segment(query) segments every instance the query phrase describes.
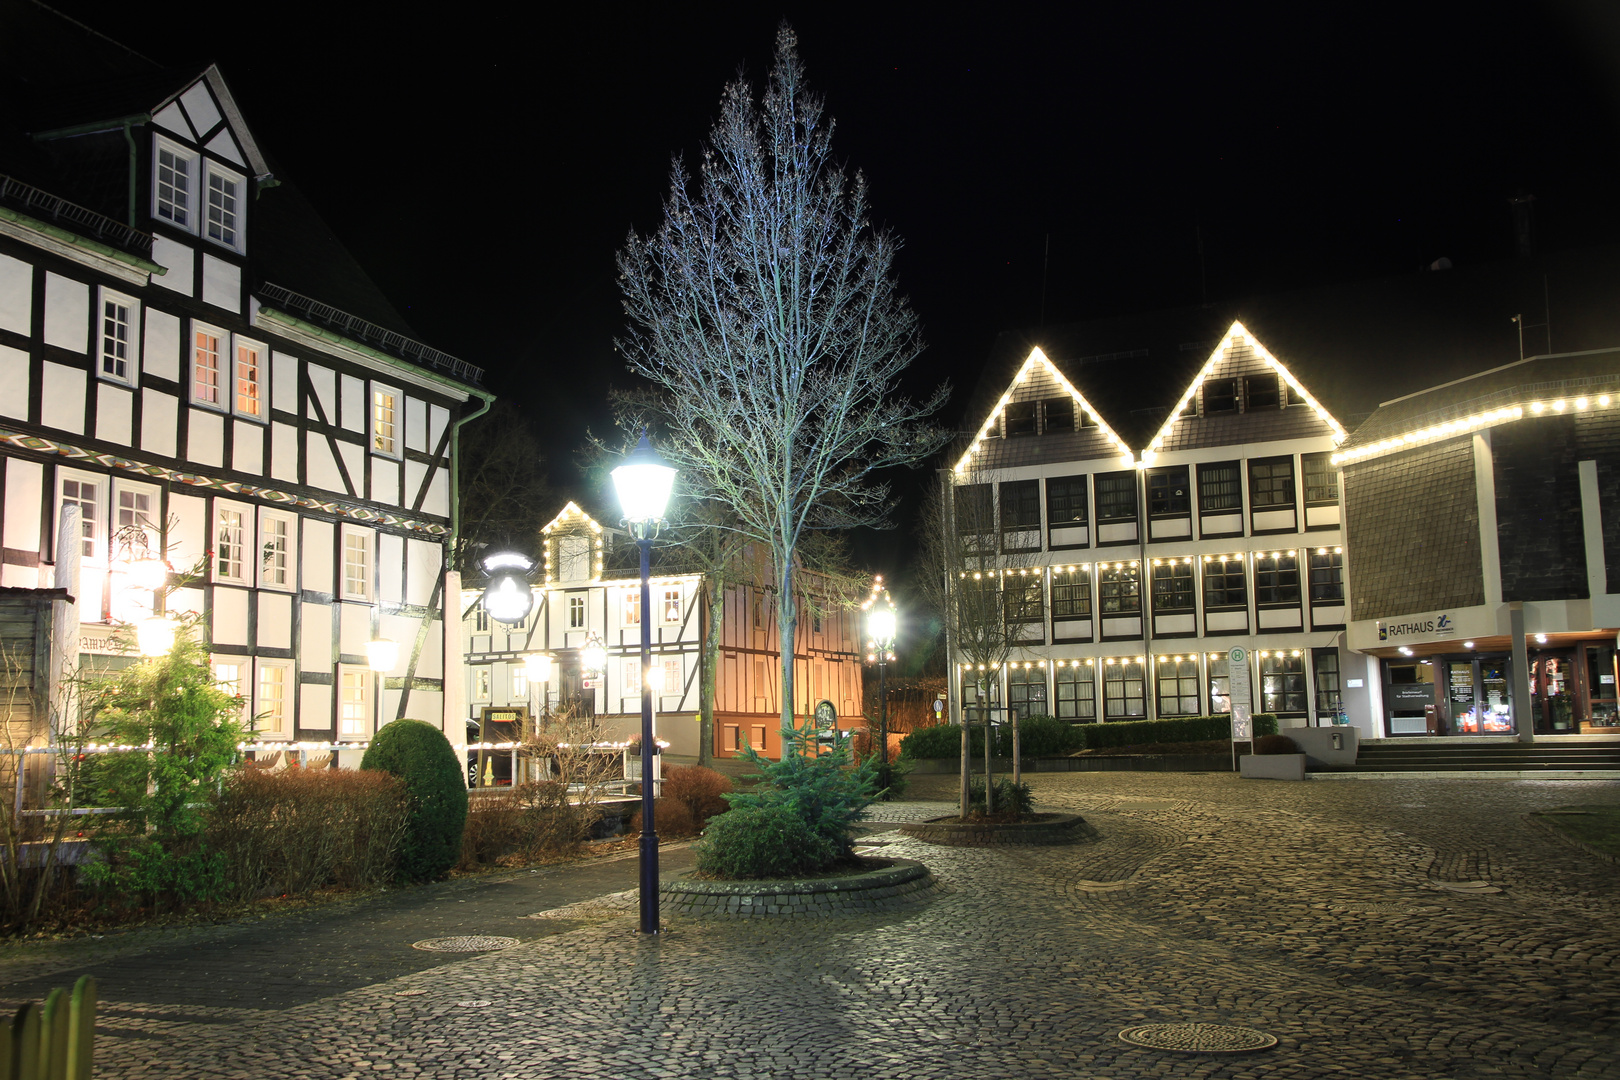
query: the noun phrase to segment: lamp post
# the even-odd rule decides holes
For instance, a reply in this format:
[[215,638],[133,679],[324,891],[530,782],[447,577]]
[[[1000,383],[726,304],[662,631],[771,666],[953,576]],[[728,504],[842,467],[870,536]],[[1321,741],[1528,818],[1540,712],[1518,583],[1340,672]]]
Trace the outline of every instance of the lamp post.
[[[549,699],[545,687],[549,681],[552,661],[550,655],[543,653],[533,652],[525,654],[524,661],[530,711],[530,722],[538,736],[535,700],[536,686],[541,686],[539,691],[541,707],[547,705]],[[529,770],[525,766],[525,774]]]
[[641,758],[642,762],[642,829],[640,843],[640,932],[647,934],[659,933],[657,839],[654,826],[654,742],[652,688],[646,674],[650,661],[650,547],[660,528],[677,470],[663,461],[652,447],[645,431],[634,451],[611,473],[627,526],[640,549],[640,599],[642,694]]
[[366,646],[368,665],[374,676],[374,694],[376,701],[374,712],[374,733],[382,727],[383,704],[383,675],[395,667],[398,657],[398,643],[392,639],[377,638],[368,642]]
[[892,651],[897,635],[897,612],[891,598],[882,584],[882,576],[876,576],[871,595],[863,605],[866,614],[869,639],[867,660],[878,664],[880,672],[880,763],[887,766],[887,736],[886,663],[895,658]]

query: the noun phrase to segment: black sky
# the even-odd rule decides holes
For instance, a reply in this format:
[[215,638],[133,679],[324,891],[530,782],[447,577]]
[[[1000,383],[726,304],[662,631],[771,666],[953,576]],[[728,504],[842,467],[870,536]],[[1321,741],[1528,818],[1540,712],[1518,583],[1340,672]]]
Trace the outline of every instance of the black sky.
[[[165,64],[216,59],[279,170],[300,185],[428,343],[488,368],[491,387],[532,414],[563,494],[582,496],[571,462],[588,424],[604,429],[607,387],[629,382],[611,346],[621,326],[613,259],[628,229],[657,226],[672,153],[693,158],[739,65],[757,79],[767,70],[777,21],[794,24],[813,84],[838,122],[837,153],[867,174],[878,218],[905,239],[899,279],[923,318],[930,347],[914,373],[917,389],[949,377],[965,401],[996,332],[1040,320],[1059,322],[1366,277],[1410,273],[1444,255],[1461,266],[1511,255],[1509,195],[1535,194],[1539,242],[1550,249],[1619,241],[1620,17],[1606,4],[1101,4],[901,7],[792,3],[732,9],[691,5],[438,5],[408,17],[395,5],[289,2],[251,8],[251,22],[221,24],[216,5],[184,5],[158,19],[154,7],[59,1],[59,8]],[[865,546],[876,570],[892,569],[905,540],[900,535]]]

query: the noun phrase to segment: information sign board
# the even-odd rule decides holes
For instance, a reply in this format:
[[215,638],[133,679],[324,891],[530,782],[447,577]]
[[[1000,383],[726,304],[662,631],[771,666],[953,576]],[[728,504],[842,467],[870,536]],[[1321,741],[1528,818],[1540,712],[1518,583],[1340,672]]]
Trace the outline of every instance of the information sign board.
[[1228,679],[1232,718],[1232,741],[1250,741],[1253,737],[1252,712],[1252,690],[1250,668],[1247,650],[1242,647],[1233,647],[1228,654]]

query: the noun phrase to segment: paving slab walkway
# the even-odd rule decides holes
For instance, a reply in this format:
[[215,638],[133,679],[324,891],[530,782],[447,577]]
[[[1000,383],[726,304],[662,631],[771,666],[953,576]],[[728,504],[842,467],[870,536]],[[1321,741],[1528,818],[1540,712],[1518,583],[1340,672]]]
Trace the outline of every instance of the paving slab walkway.
[[[1072,773],[1030,776],[1040,806],[1081,811],[1099,830],[1096,843],[1023,850],[941,848],[906,839],[889,826],[947,809],[926,801],[881,807],[869,841],[932,866],[943,888],[927,903],[894,915],[790,922],[706,923],[675,918],[658,938],[636,935],[633,913],[585,907],[574,921],[519,917],[633,887],[635,860],[423,890],[181,941],[85,945],[77,966],[12,948],[0,962],[1,992],[18,997],[87,969],[106,975],[109,999],[98,1035],[98,1076],[111,1078],[366,1077],[1092,1077],[1620,1077],[1620,868],[1564,844],[1524,820],[1529,811],[1582,802],[1620,803],[1620,782],[1446,780],[1279,783],[1194,774]],[[1129,1046],[1116,1037],[1128,1025],[1179,1022],[1238,1024],[1275,1034],[1277,1047],[1242,1056],[1188,1055]],[[523,945],[466,959],[410,950],[410,940],[472,931],[522,937]],[[948,798],[952,777],[922,780],[914,793]]]

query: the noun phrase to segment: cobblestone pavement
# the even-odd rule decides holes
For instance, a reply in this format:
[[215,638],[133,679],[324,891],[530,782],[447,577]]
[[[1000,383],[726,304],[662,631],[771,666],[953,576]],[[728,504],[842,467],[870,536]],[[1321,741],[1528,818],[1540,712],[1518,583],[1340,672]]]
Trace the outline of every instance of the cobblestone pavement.
[[[229,1004],[192,996],[183,1007],[128,981],[110,996],[98,1040],[99,1077],[520,1078],[563,1077],[1365,1077],[1369,1078],[1620,1077],[1620,868],[1565,845],[1523,820],[1528,811],[1573,803],[1620,803],[1620,782],[1511,780],[1241,781],[1224,774],[1071,773],[1030,776],[1040,806],[1081,811],[1100,833],[1096,843],[1032,849],[943,848],[909,840],[883,826],[945,812],[940,802],[885,805],[868,841],[932,866],[943,888],[928,902],[897,915],[744,925],[675,919],[657,939],[638,936],[622,902],[579,906],[567,932],[539,939],[467,917],[461,923],[529,940],[506,951],[393,973],[410,940],[448,933],[439,925],[395,926],[391,941],[370,943],[375,982],[322,988],[314,1000]],[[1234,1023],[1275,1034],[1278,1047],[1244,1055],[1191,1055],[1127,1046],[1116,1035],[1125,1026],[1171,1022]],[[373,913],[363,903],[327,920],[363,939]],[[914,795],[948,797],[954,778],[919,778]],[[272,932],[286,949],[302,948],[298,933],[282,922]],[[139,952],[111,958],[116,965],[139,964]]]

